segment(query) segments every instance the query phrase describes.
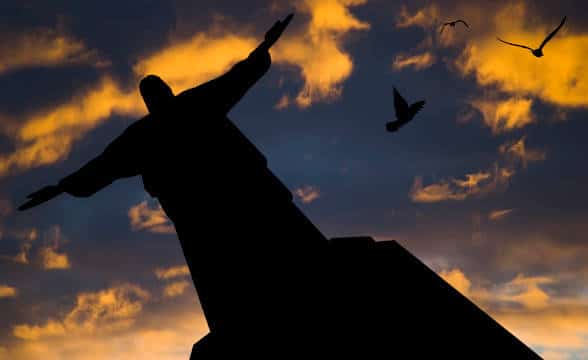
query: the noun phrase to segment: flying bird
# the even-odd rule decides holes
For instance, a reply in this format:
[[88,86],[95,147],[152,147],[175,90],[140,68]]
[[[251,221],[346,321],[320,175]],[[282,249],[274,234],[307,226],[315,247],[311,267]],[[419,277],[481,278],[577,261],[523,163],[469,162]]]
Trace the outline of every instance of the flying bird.
[[386,130],[390,132],[394,132],[407,123],[412,120],[417,113],[424,107],[425,101],[423,100],[416,102],[409,106],[407,102],[399,93],[395,87],[394,90],[394,104],[396,115],[397,121],[388,122],[386,125]]
[[547,43],[547,42],[551,40],[564,24],[566,20],[566,16],[565,15],[561,22],[544,40],[541,44],[539,48],[535,49],[531,49],[533,48],[527,46],[509,42],[503,40],[499,38],[496,38],[500,41],[506,44],[523,48],[530,50],[534,56],[538,57],[542,57],[544,55],[542,50],[543,48]]
[[469,30],[470,28],[470,26],[463,20],[459,19],[454,21],[444,23],[441,28],[440,33],[441,34],[447,25],[448,26],[455,27],[457,23],[463,23]]

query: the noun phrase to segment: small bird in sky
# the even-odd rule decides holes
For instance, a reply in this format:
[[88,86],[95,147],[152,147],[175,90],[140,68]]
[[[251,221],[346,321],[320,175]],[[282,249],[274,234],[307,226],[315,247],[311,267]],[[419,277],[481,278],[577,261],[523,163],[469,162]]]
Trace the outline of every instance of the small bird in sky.
[[469,30],[470,28],[470,27],[464,20],[458,19],[458,20],[447,22],[444,23],[441,28],[440,33],[441,34],[447,25],[448,26],[455,27],[457,23],[463,23]]
[[390,132],[395,132],[402,126],[411,121],[418,112],[424,107],[425,101],[423,100],[416,102],[409,106],[407,102],[399,93],[395,87],[394,89],[394,104],[396,115],[397,120],[390,122],[386,123],[386,130]]
[[503,40],[499,38],[496,38],[500,41],[506,44],[523,48],[530,50],[534,56],[538,57],[542,57],[544,55],[542,50],[543,48],[547,43],[547,42],[551,40],[564,24],[566,20],[566,16],[565,15],[561,22],[544,40],[541,44],[539,48],[535,49],[531,49],[533,48],[527,46],[509,42]]

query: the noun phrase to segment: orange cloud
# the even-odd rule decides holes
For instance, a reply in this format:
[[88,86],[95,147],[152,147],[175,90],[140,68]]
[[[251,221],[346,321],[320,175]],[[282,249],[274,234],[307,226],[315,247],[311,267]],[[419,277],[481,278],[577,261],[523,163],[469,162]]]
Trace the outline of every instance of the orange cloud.
[[558,296],[545,291],[541,286],[557,284],[558,280],[551,277],[542,276],[528,277],[522,274],[518,274],[511,280],[488,287],[484,287],[472,282],[460,269],[454,269],[450,271],[441,271],[440,275],[453,286],[476,303],[506,328],[527,344],[536,348],[542,349],[542,355],[552,354],[556,356],[564,354],[573,355],[583,358],[588,347],[588,300],[582,296],[572,297]]
[[415,177],[409,196],[414,202],[428,203],[432,203],[451,200],[457,201],[464,200],[472,196],[479,196],[500,190],[506,186],[509,180],[514,174],[514,170],[495,164],[493,169],[465,175],[465,180],[452,178],[448,180],[444,179],[439,182],[425,186],[423,184],[422,177]]
[[175,233],[175,228],[167,217],[159,204],[154,208],[149,205],[147,201],[144,201],[139,204],[130,208],[128,214],[131,224],[131,228],[135,231],[144,230],[155,233],[163,233],[167,234],[171,233]]
[[472,106],[482,113],[484,123],[491,128],[493,133],[496,134],[522,128],[534,122],[534,118],[531,111],[533,101],[531,99],[517,98],[511,98],[504,100],[490,100],[484,99],[474,100],[470,102]]
[[99,59],[95,51],[88,50],[83,42],[61,32],[53,29],[38,29],[26,33],[16,34],[3,34],[0,44],[0,74],[17,69],[29,67],[37,67],[44,66],[48,67],[69,64],[87,64],[95,66],[104,66],[108,63]]
[[526,167],[528,162],[533,161],[541,161],[546,159],[546,153],[542,151],[533,149],[528,149],[525,144],[525,135],[517,141],[503,144],[499,148],[500,153],[510,156],[517,160],[522,162],[524,168]]
[[71,265],[67,254],[58,252],[59,247],[64,241],[60,226],[54,226],[46,233],[46,245],[42,247],[39,251],[42,266],[45,270],[68,269],[72,266]]
[[505,40],[517,43],[527,44],[532,47],[538,47],[545,36],[558,24],[544,21],[538,25],[530,26],[523,21],[530,18],[537,19],[528,9],[524,2],[520,1],[503,6],[499,9],[488,27],[494,30],[479,35],[469,41],[457,62],[458,67],[464,75],[473,74],[481,86],[495,86],[502,91],[517,96],[535,96],[546,102],[565,107],[588,107],[588,82],[583,74],[588,73],[588,66],[585,61],[588,56],[588,33],[573,33],[567,23],[544,49],[545,56],[539,59],[532,56],[528,50],[508,46],[497,42],[496,34]]
[[21,324],[13,327],[13,335],[23,340],[38,340],[43,338],[76,334],[91,334],[129,328],[134,322],[136,317],[142,310],[144,302],[149,298],[149,293],[136,285],[128,284],[124,284],[96,292],[91,292],[78,294],[74,308],[60,320],[50,319],[43,326],[35,325]]
[[179,277],[191,275],[190,274],[188,266],[184,265],[177,265],[179,266],[175,266],[167,268],[158,268],[155,270],[155,274],[158,279],[165,279],[165,280],[174,278]]
[[14,287],[9,286],[5,285],[0,285],[0,298],[16,297],[16,296],[18,292],[16,288]]
[[187,281],[184,280],[182,281],[173,282],[165,286],[163,290],[163,293],[165,297],[176,297],[182,295],[185,291],[190,285],[191,284]]
[[407,7],[403,5],[400,10],[400,12],[396,22],[396,28],[405,28],[414,26],[418,26],[423,28],[427,28],[431,27],[436,24],[440,16],[440,11],[439,7],[435,4],[430,4],[412,14],[408,11]]
[[415,55],[406,55],[402,54],[398,55],[394,58],[392,66],[394,70],[398,71],[408,67],[412,67],[416,70],[421,70],[429,67],[434,64],[435,58],[432,53],[427,51],[421,54]]
[[501,210],[497,210],[491,211],[488,215],[488,219],[492,221],[497,221],[506,218],[508,215],[514,211],[514,209],[503,209]]
[[341,48],[345,36],[349,31],[369,29],[370,25],[355,18],[348,8],[365,4],[368,0],[303,0],[297,3],[299,11],[309,14],[311,19],[303,32],[284,37],[276,46],[272,53],[276,61],[283,64],[292,65],[300,69],[302,77],[305,83],[302,89],[295,98],[295,103],[300,107],[305,108],[319,101],[330,101],[339,97],[342,91],[342,84],[350,75],[353,69],[352,57]]
[[302,203],[307,204],[308,204],[314,201],[320,197],[320,190],[318,187],[312,186],[308,185],[310,186],[305,186],[301,188],[295,189],[294,194],[299,198]]

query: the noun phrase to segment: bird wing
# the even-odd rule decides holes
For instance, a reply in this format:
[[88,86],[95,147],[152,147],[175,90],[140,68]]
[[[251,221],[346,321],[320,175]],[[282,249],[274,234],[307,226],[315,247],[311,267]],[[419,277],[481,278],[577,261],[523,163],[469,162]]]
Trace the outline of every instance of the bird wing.
[[527,46],[513,43],[508,42],[503,40],[499,38],[497,38],[499,41],[509,45],[515,46],[531,50],[532,52],[533,50],[533,49]]
[[394,88],[394,105],[397,118],[400,119],[404,117],[407,113],[408,109],[408,104],[404,98],[400,95],[396,88]]
[[462,23],[469,29],[470,27],[465,21],[460,19],[461,20],[457,20],[456,22],[460,22]]
[[59,195],[63,192],[61,188],[57,186],[47,186],[27,196],[29,200],[23,204],[18,208],[19,211],[23,211],[31,208],[50,200]]
[[542,49],[546,44],[560,29],[564,24],[566,20],[567,16],[564,16],[564,17],[561,22],[544,40],[540,46],[539,49]]
[[425,101],[423,100],[416,102],[411,105],[408,110],[409,116],[409,118],[413,118],[424,106],[425,105]]

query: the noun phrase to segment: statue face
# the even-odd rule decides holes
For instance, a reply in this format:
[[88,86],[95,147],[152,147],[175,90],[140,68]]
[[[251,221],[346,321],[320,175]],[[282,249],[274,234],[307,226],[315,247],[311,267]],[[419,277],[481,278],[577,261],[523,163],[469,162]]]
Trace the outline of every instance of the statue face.
[[171,89],[162,79],[155,75],[148,75],[140,81],[140,91],[148,110],[152,114],[156,114],[164,110],[167,105],[173,99],[174,95]]

